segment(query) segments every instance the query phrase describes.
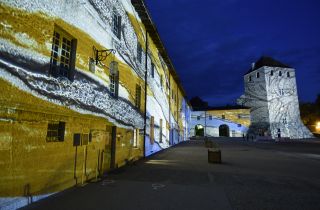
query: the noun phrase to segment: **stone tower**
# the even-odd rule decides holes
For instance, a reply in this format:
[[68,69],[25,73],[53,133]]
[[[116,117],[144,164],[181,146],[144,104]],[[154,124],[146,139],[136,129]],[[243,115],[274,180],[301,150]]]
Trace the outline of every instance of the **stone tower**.
[[262,57],[255,63],[253,63],[251,69],[244,75],[245,93],[238,99],[238,103],[251,108],[251,125],[248,132],[250,134],[272,138],[289,138],[296,139],[313,137],[312,133],[305,127],[301,120],[300,115],[295,74],[295,69],[279,62],[269,57]]

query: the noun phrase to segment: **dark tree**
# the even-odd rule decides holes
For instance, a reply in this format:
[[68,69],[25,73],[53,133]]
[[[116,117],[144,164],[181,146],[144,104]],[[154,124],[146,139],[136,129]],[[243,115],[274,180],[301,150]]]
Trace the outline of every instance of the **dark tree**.
[[202,100],[200,97],[196,96],[197,97],[193,97],[190,101],[190,103],[194,110],[203,110],[208,108],[208,102]]

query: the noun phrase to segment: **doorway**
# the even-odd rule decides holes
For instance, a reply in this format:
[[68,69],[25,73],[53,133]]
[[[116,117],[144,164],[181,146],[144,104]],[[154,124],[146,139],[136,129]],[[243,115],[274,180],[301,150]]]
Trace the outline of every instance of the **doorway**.
[[222,137],[229,137],[230,135],[229,130],[229,126],[225,124],[221,125],[219,127],[219,136]]

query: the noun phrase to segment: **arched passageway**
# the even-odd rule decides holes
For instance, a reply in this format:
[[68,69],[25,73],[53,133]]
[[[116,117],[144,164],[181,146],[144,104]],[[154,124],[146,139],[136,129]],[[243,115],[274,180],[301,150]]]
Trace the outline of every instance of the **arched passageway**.
[[219,127],[219,136],[228,137],[230,136],[229,130],[229,126],[225,124],[221,125]]
[[203,126],[199,124],[200,125],[196,125],[195,128],[195,136],[204,136],[204,127]]

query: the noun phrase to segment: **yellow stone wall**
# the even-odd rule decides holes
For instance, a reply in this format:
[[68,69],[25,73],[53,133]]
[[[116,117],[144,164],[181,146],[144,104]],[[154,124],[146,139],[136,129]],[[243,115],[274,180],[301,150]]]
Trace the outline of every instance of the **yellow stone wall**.
[[207,111],[207,115],[217,116],[218,117],[222,118],[222,115],[224,115],[226,120],[229,120],[236,123],[241,124],[247,127],[249,127],[250,123],[250,118],[239,118],[239,115],[245,115],[250,116],[250,109],[232,109],[228,110],[209,110]]

